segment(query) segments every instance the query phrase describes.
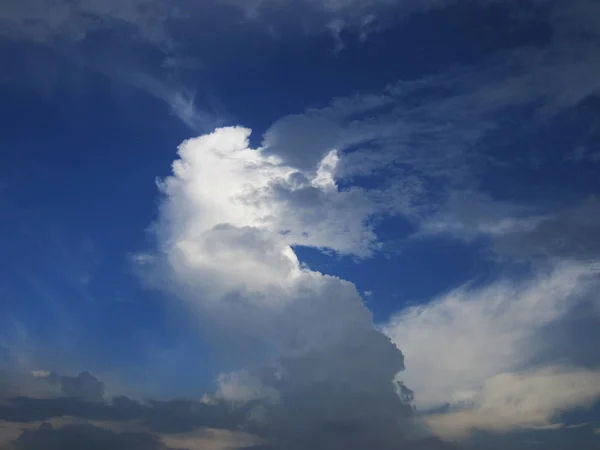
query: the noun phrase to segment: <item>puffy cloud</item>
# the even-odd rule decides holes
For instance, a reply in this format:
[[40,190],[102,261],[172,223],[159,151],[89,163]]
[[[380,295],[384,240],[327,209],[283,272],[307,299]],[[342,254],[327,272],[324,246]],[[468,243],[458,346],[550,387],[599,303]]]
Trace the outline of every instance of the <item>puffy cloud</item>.
[[547,328],[566,318],[575,309],[590,302],[596,303],[598,264],[562,263],[549,272],[537,276],[534,280],[517,282],[501,281],[482,287],[464,287],[444,295],[429,303],[403,309],[383,329],[403,349],[407,362],[407,370],[399,377],[415,391],[415,405],[426,411],[449,406],[451,412],[430,417],[432,428],[449,437],[462,437],[474,429],[504,430],[522,426],[545,426],[556,414],[574,407],[591,403],[600,396],[597,388],[600,372],[569,365],[568,361],[546,360],[540,369],[531,369],[531,364],[558,341],[545,332]]
[[[249,130],[242,128],[225,128],[208,135],[186,141],[179,149],[180,159],[173,164],[174,175],[159,184],[168,201],[163,204],[161,218],[157,227],[161,242],[175,244],[180,254],[188,259],[188,264],[199,265],[207,264],[217,271],[238,271],[230,280],[244,279],[243,283],[250,287],[255,284],[260,289],[275,278],[299,276],[297,260],[287,247],[295,245],[303,245],[328,249],[341,253],[366,255],[376,239],[365,220],[373,207],[360,189],[338,190],[334,178],[338,159],[334,149],[310,172],[305,173],[283,163],[279,156],[265,154],[262,150],[248,148]],[[249,261],[254,265],[259,263],[263,270],[250,275],[243,263]],[[251,253],[264,251],[263,247],[270,247],[262,256]],[[210,240],[201,238],[203,233],[211,233]],[[238,259],[237,251],[248,255]],[[236,242],[227,249],[228,241]],[[230,264],[234,258],[238,264]]]
[[279,156],[248,148],[249,130],[240,127],[219,129],[210,134],[186,141],[179,147],[179,159],[173,165],[173,175],[158,183],[163,196],[158,220],[154,226],[159,249],[145,267],[161,288],[168,290],[197,313],[206,334],[223,334],[236,346],[248,346],[254,368],[221,375],[217,397],[227,399],[234,404],[259,400],[261,407],[252,413],[257,429],[280,444],[293,449],[296,441],[319,449],[336,442],[350,442],[353,435],[364,445],[393,445],[422,432],[409,425],[412,408],[396,392],[401,388],[393,383],[394,375],[404,367],[402,353],[374,327],[373,321],[354,285],[346,281],[313,271],[299,262],[292,248],[298,244],[358,255],[368,254],[374,236],[365,222],[366,208],[362,207],[360,191],[342,191],[336,187],[335,168],[339,159],[334,151],[327,153],[314,169],[303,172],[287,164]]

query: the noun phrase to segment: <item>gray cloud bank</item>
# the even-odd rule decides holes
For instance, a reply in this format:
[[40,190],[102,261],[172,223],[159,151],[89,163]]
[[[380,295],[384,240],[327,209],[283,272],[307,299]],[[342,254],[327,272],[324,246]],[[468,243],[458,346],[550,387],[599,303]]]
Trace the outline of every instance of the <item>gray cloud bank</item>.
[[[359,398],[346,398],[346,411],[336,413],[337,420],[329,419],[311,408],[311,397],[316,395],[332,397],[331,393],[321,393],[311,390],[304,398],[288,399],[286,408],[281,409],[263,400],[234,405],[229,401],[221,399],[154,401],[140,402],[121,395],[105,401],[90,401],[80,397],[59,395],[45,398],[19,397],[1,397],[0,402],[0,448],[10,450],[20,449],[37,450],[92,448],[186,450],[206,449],[289,450],[309,447],[314,448],[390,449],[407,448],[414,450],[483,450],[510,447],[524,450],[537,448],[541,445],[552,450],[572,448],[591,450],[600,442],[594,423],[578,423],[560,428],[552,427],[511,432],[500,435],[488,435],[481,433],[459,444],[445,443],[434,437],[425,437],[407,442],[397,437],[387,442],[379,437],[375,440],[369,433],[383,430],[365,426],[364,416],[370,416]],[[257,411],[266,411],[270,408],[274,408],[268,422],[257,415]],[[386,417],[370,417],[384,429]],[[305,416],[310,415],[312,425],[308,428]],[[102,383],[90,374],[82,376]],[[39,382],[51,382],[46,379],[35,378]],[[348,421],[338,421],[343,415]],[[32,375],[22,374],[23,379]],[[350,420],[353,415],[357,421]]]

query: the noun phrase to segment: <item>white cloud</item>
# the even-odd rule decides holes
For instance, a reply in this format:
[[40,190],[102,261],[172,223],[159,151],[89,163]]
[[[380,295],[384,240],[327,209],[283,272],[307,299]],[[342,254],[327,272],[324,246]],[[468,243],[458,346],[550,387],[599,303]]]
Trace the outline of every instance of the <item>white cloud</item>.
[[[241,360],[255,369],[240,370],[220,376],[218,396],[237,402],[254,399],[271,399],[266,413],[270,424],[277,423],[275,432],[279,440],[310,435],[333,420],[344,424],[360,421],[369,432],[367,441],[374,445],[384,432],[406,436],[395,427],[412,412],[396,394],[393,378],[403,367],[403,355],[385,336],[375,329],[371,315],[352,283],[313,271],[299,263],[293,245],[306,245],[359,255],[367,254],[373,242],[373,234],[364,223],[366,209],[359,191],[338,191],[333,175],[337,162],[336,152],[329,152],[314,171],[303,173],[283,163],[279,157],[247,147],[250,130],[238,127],[218,129],[210,134],[186,141],[179,147],[179,159],[173,163],[173,175],[158,183],[163,196],[159,218],[154,227],[159,247],[152,259],[141,258],[151,280],[184,302],[198,315],[201,330],[217,342],[227,342],[217,349],[222,352],[247,350]],[[360,398],[360,409],[371,411],[366,415],[349,409]],[[336,439],[342,439],[337,430],[331,430]],[[298,417],[299,409],[308,412]]]
[[600,371],[548,367],[541,369],[515,373],[502,373],[486,379],[481,389],[473,393],[465,408],[443,414],[435,414],[427,417],[426,422],[436,434],[446,439],[460,439],[468,437],[474,430],[484,430],[498,433],[507,432],[522,428],[560,428],[562,424],[553,422],[556,415],[577,408],[589,407],[600,398]]
[[[193,301],[215,308],[232,307],[237,303],[223,300],[228,296],[240,296],[241,305],[264,308],[254,311],[273,321],[286,308],[294,308],[294,298],[308,296],[306,303],[314,293],[338,289],[350,297],[358,298],[354,286],[335,278],[325,276],[302,267],[292,249],[292,245],[306,245],[319,248],[324,247],[342,253],[365,254],[375,238],[364,223],[365,208],[360,209],[360,196],[352,192],[339,192],[327,171],[327,161],[334,162],[335,158],[326,159],[320,170],[312,180],[302,173],[281,163],[277,157],[264,155],[261,149],[248,148],[249,129],[241,128],[226,128],[186,142],[179,147],[179,158],[173,165],[173,175],[160,182],[159,186],[165,196],[159,220],[155,226],[164,260],[180,288],[203,294]],[[333,310],[340,300],[331,299]],[[319,300],[324,308],[328,301]]]
[[213,129],[218,125],[219,121],[218,114],[206,103],[201,107],[197,104],[196,93],[177,82],[171,81],[165,81],[142,72],[133,70],[110,70],[99,66],[97,70],[104,71],[121,82],[127,84],[148,94],[157,99],[162,101],[171,108],[171,113],[179,119],[195,133],[202,133]]
[[[173,164],[174,175],[160,183],[161,189],[170,200],[163,204],[162,221],[157,229],[160,233],[178,237],[176,245],[178,257],[186,258],[186,263],[200,267],[206,263],[215,271],[223,272],[238,284],[241,279],[246,287],[261,289],[275,279],[293,278],[302,274],[290,246],[301,245],[330,249],[340,253],[367,255],[376,238],[365,221],[372,207],[360,190],[339,191],[335,185],[334,172],[337,161],[336,153],[330,153],[315,172],[305,174],[286,165],[276,156],[265,155],[262,149],[248,149],[249,130],[242,128],[225,128],[204,136],[186,141],[179,149],[180,159]],[[255,267],[262,267],[262,271],[249,271],[245,261]],[[267,253],[252,255],[266,248],[270,249]]]
[[[474,428],[490,429],[526,425],[545,425],[548,419],[563,409],[590,401],[599,394],[591,387],[599,374],[568,368],[544,368],[521,376],[514,373],[527,369],[536,356],[554,344],[551,340],[541,338],[541,331],[562,319],[573,309],[597,293],[598,264],[563,263],[548,273],[540,274],[534,280],[519,282],[499,281],[484,287],[464,287],[448,293],[429,303],[404,309],[391,319],[382,329],[402,349],[406,359],[406,371],[399,376],[415,393],[415,403],[422,410],[434,409],[446,404],[466,410],[433,417],[432,423],[446,435],[454,433],[461,435]],[[573,402],[566,401],[570,394],[548,392],[546,397],[536,400],[537,393],[569,384],[571,379],[574,384],[570,386]],[[514,402],[505,401],[510,395]],[[500,421],[504,415],[511,417]]]

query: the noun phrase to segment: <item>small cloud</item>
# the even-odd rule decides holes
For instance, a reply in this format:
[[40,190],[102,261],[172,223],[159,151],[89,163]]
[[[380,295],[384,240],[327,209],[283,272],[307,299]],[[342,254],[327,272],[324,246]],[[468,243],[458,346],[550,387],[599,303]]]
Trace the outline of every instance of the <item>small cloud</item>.
[[43,370],[33,370],[31,373],[34,378],[41,379],[45,379],[50,377],[51,376],[51,372]]
[[363,293],[363,294],[365,297],[369,297],[373,296],[373,292],[369,290],[365,290]]
[[132,260],[134,264],[142,266],[149,264],[151,264],[155,259],[156,258],[152,255],[147,253],[136,253],[131,255],[131,260]]

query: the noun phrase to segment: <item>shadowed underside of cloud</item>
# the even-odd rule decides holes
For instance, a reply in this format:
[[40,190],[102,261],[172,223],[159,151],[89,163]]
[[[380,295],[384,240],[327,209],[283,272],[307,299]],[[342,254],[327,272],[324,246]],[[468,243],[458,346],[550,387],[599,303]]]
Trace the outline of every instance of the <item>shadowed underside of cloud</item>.
[[[91,402],[84,398],[62,396],[46,398],[32,398],[28,397],[2,398],[0,405],[0,449],[65,449],[87,447],[92,448],[189,449],[223,450],[241,448],[299,449],[307,447],[328,449],[341,447],[355,449],[371,448],[394,449],[400,446],[413,449],[452,449],[435,438],[416,439],[406,443],[406,436],[413,433],[417,423],[397,422],[398,416],[406,417],[405,407],[386,392],[381,392],[377,399],[370,393],[348,396],[345,384],[308,381],[305,386],[291,386],[292,380],[277,376],[280,396],[277,402],[265,398],[233,403],[230,398],[219,398],[223,392],[203,400],[148,401],[143,403],[124,397],[114,397],[111,401]],[[292,366],[319,367],[316,363],[299,362],[296,358],[285,363],[289,373],[309,379],[305,370],[297,371]],[[40,383],[49,380],[31,377]],[[269,377],[264,369],[262,381]],[[101,382],[88,373],[96,382]]]
[[[58,396],[47,398],[33,398],[27,397],[3,398],[0,404],[0,449],[39,449],[120,448],[165,449],[169,448],[190,449],[204,448],[216,450],[243,447],[261,442],[258,438],[241,430],[248,413],[248,408],[241,407],[234,410],[223,402],[207,404],[201,401],[185,400],[137,402],[126,397],[114,397],[110,402],[98,401],[90,402],[87,398]],[[97,383],[102,383],[88,373]],[[27,374],[22,374],[22,378],[27,378]],[[77,377],[62,377],[73,379]]]

